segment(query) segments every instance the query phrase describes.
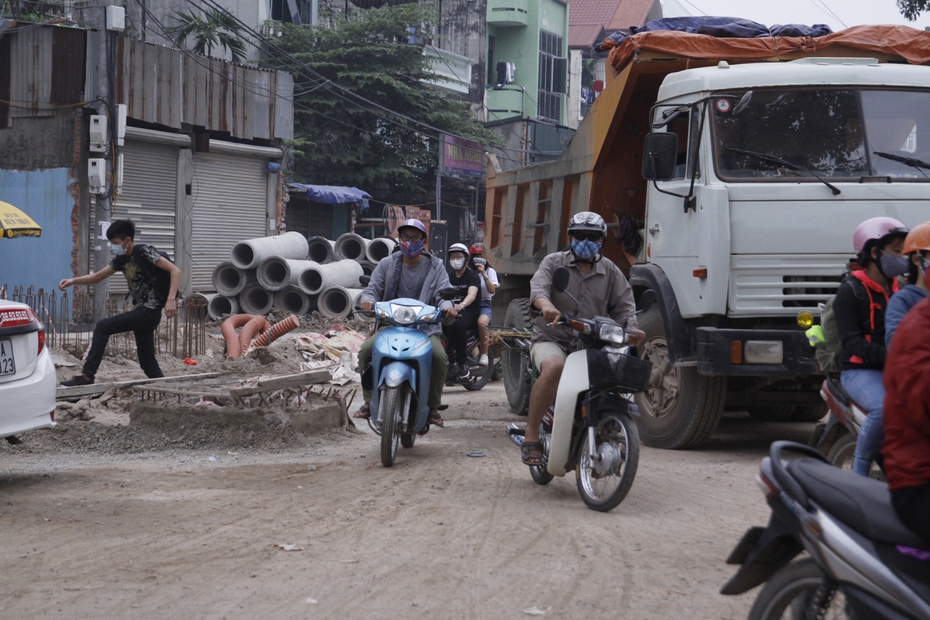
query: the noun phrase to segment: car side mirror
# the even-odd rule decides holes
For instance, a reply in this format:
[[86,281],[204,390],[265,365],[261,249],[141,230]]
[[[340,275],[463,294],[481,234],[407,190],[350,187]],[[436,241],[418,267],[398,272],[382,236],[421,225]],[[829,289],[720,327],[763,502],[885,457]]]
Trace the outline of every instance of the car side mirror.
[[552,288],[558,292],[563,293],[566,291],[569,281],[569,277],[570,275],[568,269],[564,267],[559,267],[553,272],[552,283]]
[[653,132],[646,135],[642,168],[642,175],[645,179],[655,181],[664,181],[673,178],[678,156],[678,136],[673,132]]
[[366,287],[369,285],[371,279],[371,275],[363,275],[359,277],[359,282],[361,286]]

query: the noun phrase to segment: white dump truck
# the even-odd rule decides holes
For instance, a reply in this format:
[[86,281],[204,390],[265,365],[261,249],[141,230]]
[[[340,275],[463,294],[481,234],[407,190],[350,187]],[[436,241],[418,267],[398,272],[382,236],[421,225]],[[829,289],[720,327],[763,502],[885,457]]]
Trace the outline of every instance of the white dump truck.
[[[930,34],[905,27],[862,27],[807,41],[717,39],[677,32],[649,45],[649,33],[635,34],[627,50],[615,49],[610,58],[615,73],[559,160],[503,172],[492,157],[488,169],[485,246],[492,265],[502,274],[507,327],[531,327],[528,282],[543,255],[567,247],[566,222],[573,212],[592,209],[611,221],[636,222],[643,244],[635,261],[611,234],[603,254],[627,272],[637,297],[652,289],[658,302],[638,319],[648,338],[640,353],[655,364],[649,391],[638,395],[640,433],[647,446],[686,449],[710,437],[725,409],[746,411],[758,419],[812,421],[826,413],[817,391],[821,382],[813,352],[794,319],[802,309],[814,312],[834,292],[854,255],[851,235],[859,222],[877,215],[895,216],[910,226],[930,219],[930,66]],[[504,351],[503,371],[511,408],[525,412],[532,375],[517,351]]]

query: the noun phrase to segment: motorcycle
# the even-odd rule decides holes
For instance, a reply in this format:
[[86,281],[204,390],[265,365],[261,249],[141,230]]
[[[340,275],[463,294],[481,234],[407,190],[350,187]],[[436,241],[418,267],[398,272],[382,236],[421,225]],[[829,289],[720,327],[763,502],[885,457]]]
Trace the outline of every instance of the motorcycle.
[[[438,324],[442,318],[441,310],[416,299],[400,298],[392,301],[376,302],[372,312],[376,320],[375,331],[383,322],[390,326],[376,333],[370,365],[362,372],[362,385],[372,391],[370,426],[381,436],[380,449],[381,462],[384,467],[392,467],[395,461],[399,442],[405,449],[413,448],[417,435],[428,431],[428,396],[432,362],[432,350],[429,336],[417,326]],[[355,310],[360,314],[367,311]]]
[[[469,391],[477,391],[482,389],[492,378],[495,369],[493,363],[482,366],[478,363],[480,356],[478,324],[466,331],[467,345],[467,358],[465,362],[469,368],[470,376],[465,379],[459,379],[452,370],[458,362],[454,346],[443,333],[442,340],[449,362],[449,369],[445,385],[450,386],[460,385]],[[455,304],[463,300],[467,293],[467,286],[458,286],[439,290],[439,296],[443,299],[451,301]],[[492,350],[490,357],[494,357]]]
[[[828,376],[823,383],[820,393],[828,408],[829,416],[826,422],[821,422],[816,425],[808,444],[818,450],[832,464],[846,470],[851,470],[856,444],[860,429],[867,416],[867,412],[861,407],[845,392],[838,378]],[[882,455],[878,453],[869,476],[884,481]]]
[[[773,512],[767,526],[749,528],[726,561],[741,567],[720,591],[724,595],[738,595],[764,583],[749,613],[749,620],[834,618],[915,620],[930,618],[930,552],[923,541],[901,523],[893,509],[886,484],[833,467],[816,449],[796,443],[779,441],[772,444],[769,456],[762,460],[757,482]],[[806,549],[809,557],[792,562],[794,558]]]
[[[581,347],[567,356],[559,383],[555,404],[544,418],[540,430],[543,458],[541,465],[529,467],[532,478],[537,484],[546,485],[556,476],[563,476],[570,471],[575,470],[577,488],[584,503],[591,509],[606,512],[620,504],[631,488],[637,471],[640,441],[635,420],[639,415],[638,407],[631,401],[631,394],[647,389],[652,369],[651,362],[638,358],[633,347],[637,335],[607,317],[583,318],[564,314],[559,322],[577,332]],[[553,273],[553,288],[563,293],[568,283],[569,272],[563,267]],[[507,427],[508,435],[516,445],[523,446],[525,431],[512,424]]]

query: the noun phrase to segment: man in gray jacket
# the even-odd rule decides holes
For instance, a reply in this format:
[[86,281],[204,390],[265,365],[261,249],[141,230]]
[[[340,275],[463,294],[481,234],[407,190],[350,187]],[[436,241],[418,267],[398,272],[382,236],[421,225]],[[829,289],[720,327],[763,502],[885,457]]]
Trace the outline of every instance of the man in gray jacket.
[[[439,299],[438,291],[451,286],[443,261],[423,251],[427,232],[423,223],[414,219],[407,219],[397,230],[400,253],[395,253],[379,262],[372,274],[370,282],[359,297],[361,310],[372,310],[376,301],[388,301],[400,298],[411,298],[439,308],[447,319],[457,318],[457,313],[450,301]],[[428,400],[429,412],[428,423],[442,428],[443,422],[438,410],[448,367],[448,359],[439,336],[442,331],[440,325],[424,325],[419,327],[430,336],[433,357]],[[358,354],[360,370],[365,371],[371,360],[375,334],[368,338],[361,347]],[[365,402],[355,414],[355,418],[367,418],[371,416],[370,406],[371,390],[364,390],[363,395]]]

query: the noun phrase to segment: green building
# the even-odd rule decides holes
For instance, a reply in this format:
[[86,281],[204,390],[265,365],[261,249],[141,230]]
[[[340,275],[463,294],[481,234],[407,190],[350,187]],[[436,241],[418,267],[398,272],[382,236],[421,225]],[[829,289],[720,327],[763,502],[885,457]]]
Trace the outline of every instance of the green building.
[[568,82],[568,3],[560,0],[487,0],[488,74],[487,106],[489,123],[505,121],[509,119],[540,119],[560,125],[566,125],[566,97]]

